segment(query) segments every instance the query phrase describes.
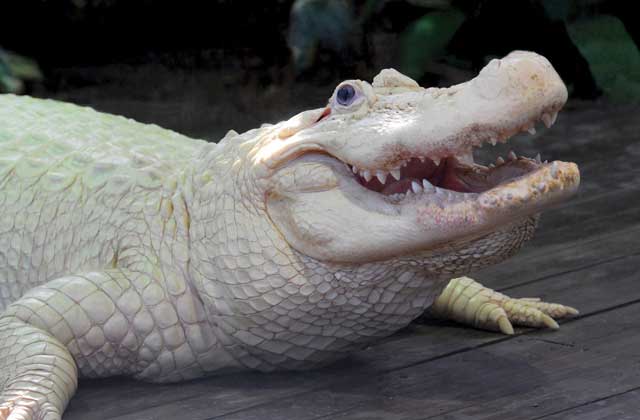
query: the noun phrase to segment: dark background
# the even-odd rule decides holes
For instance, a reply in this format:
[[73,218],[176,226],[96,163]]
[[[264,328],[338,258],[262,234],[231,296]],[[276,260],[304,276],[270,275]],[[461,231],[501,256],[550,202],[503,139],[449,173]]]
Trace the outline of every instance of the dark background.
[[1,5],[0,48],[34,61],[19,62],[5,58],[9,65],[0,65],[0,89],[76,102],[213,140],[230,128],[244,130],[266,122],[274,122],[306,108],[321,106],[339,81],[345,78],[371,79],[383,67],[394,67],[418,80],[424,86],[450,85],[471,78],[491,57],[502,56],[515,49],[533,50],[549,58],[569,87],[573,100],[632,102],[640,100],[640,26],[631,1],[595,0],[352,0],[176,1],[160,0],[14,0]]

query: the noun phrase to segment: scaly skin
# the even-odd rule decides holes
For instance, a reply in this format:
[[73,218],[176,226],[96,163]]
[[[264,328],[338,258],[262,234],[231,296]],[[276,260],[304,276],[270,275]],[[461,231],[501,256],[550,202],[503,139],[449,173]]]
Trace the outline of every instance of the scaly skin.
[[[465,278],[455,278],[438,298],[449,279],[506,259],[533,235],[539,211],[571,195],[580,179],[575,164],[556,162],[547,165],[517,157],[494,169],[458,169],[454,159],[447,164],[459,175],[446,179],[483,186],[476,190],[455,192],[426,185],[416,195],[388,196],[364,186],[371,174],[384,180],[401,173],[408,187],[403,160],[468,156],[471,147],[492,139],[505,140],[537,119],[550,120],[566,100],[566,89],[545,58],[529,53],[515,53],[491,64],[473,81],[447,89],[426,90],[394,70],[385,70],[370,84],[360,81],[343,82],[325,108],[303,112],[288,121],[239,134],[232,131],[216,145],[190,139],[163,129],[68,104],[13,96],[0,96],[0,338],[0,419],[59,419],[76,388],[77,378],[127,375],[154,382],[172,382],[213,373],[243,369],[304,369],[324,365],[404,327],[434,303],[432,313],[484,328],[514,333],[510,322],[534,326],[558,326],[547,316],[561,317],[574,313],[571,308],[526,300],[513,300]],[[341,103],[344,83],[353,87],[353,102]]]

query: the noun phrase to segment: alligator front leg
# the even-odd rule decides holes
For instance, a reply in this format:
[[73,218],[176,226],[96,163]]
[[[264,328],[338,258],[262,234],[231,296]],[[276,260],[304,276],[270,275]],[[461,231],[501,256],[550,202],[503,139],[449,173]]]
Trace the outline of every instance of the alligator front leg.
[[[164,290],[145,275],[115,269],[103,272],[94,272],[60,278],[33,289],[8,307],[0,317],[0,420],[56,420],[60,418],[69,400],[76,391],[78,372],[92,377],[139,373],[148,363],[139,359],[139,350],[144,347],[144,341],[155,328],[154,320],[146,301],[162,301]],[[168,304],[161,308],[164,314],[172,309]],[[158,356],[148,351],[151,360]]]
[[579,313],[575,308],[559,304],[542,302],[537,298],[513,298],[488,288],[468,277],[453,278],[430,308],[430,313],[437,317],[453,320],[479,328],[501,332],[510,335],[514,333],[512,324],[539,328],[546,327],[555,329],[559,327],[554,318],[559,319]]
[[0,419],[21,420],[33,419],[44,420],[58,420],[68,401],[75,392],[77,384],[77,371],[75,362],[66,347],[50,333],[12,316],[0,318]]

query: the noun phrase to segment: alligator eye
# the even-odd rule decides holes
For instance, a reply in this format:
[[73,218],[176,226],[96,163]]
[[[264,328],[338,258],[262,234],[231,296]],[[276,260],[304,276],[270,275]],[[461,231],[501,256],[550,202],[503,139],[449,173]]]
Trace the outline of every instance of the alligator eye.
[[337,92],[336,95],[337,102],[341,105],[346,106],[350,105],[353,101],[356,95],[356,92],[353,86],[348,84],[345,84],[340,87]]

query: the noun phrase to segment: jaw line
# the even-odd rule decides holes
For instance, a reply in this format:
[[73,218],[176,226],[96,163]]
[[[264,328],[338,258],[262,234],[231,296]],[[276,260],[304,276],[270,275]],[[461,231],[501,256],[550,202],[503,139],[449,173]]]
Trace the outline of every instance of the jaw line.
[[[554,204],[562,201],[575,192],[579,183],[578,165],[558,161],[541,165],[527,174],[507,181],[479,194],[468,194],[471,198],[452,202],[438,202],[427,194],[418,195],[399,203],[391,203],[382,194],[369,190],[360,184],[346,165],[338,159],[326,155],[318,155],[321,164],[330,165],[337,176],[338,184],[335,188],[304,194],[305,212],[310,209],[320,215],[317,221],[321,233],[325,230],[333,233],[327,242],[296,241],[290,231],[284,233],[282,222],[276,224],[290,244],[302,253],[320,260],[338,263],[357,263],[379,261],[399,257],[438,251],[443,248],[470,241],[521,223]],[[339,216],[331,219],[321,219],[329,212],[333,212]],[[274,214],[270,214],[271,219],[275,222]]]

